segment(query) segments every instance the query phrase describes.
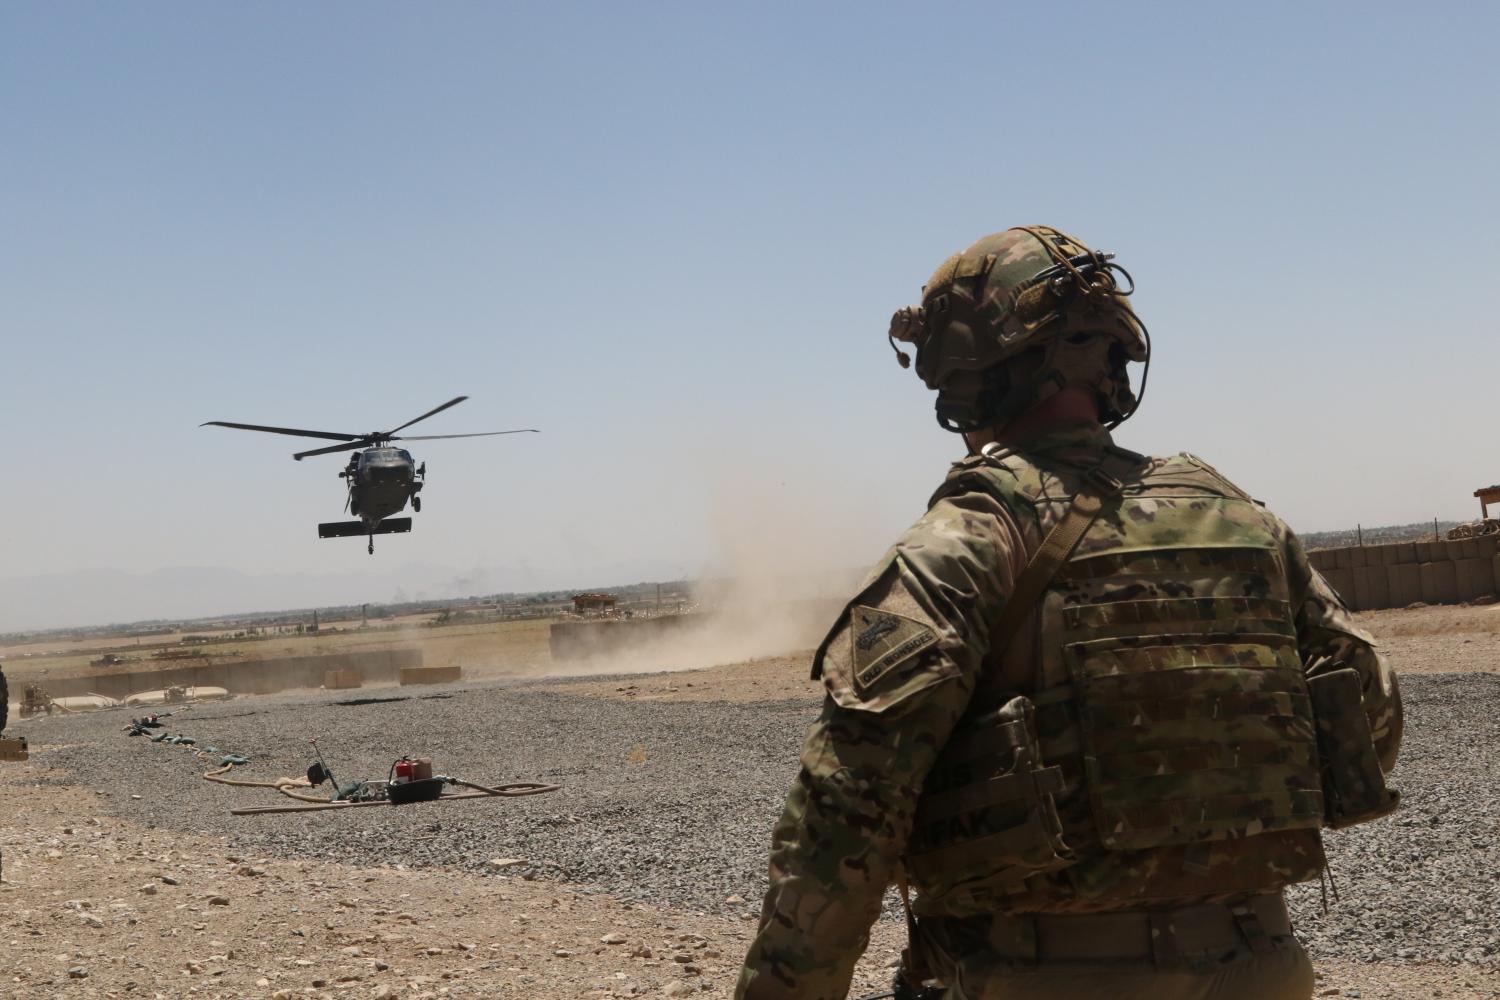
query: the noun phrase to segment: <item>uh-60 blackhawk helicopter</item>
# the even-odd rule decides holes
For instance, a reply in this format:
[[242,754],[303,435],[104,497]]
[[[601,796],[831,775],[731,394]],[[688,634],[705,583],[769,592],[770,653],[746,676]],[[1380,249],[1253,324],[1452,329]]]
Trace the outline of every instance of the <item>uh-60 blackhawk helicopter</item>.
[[425,483],[425,462],[418,465],[408,450],[390,444],[396,441],[430,440],[504,435],[518,433],[538,433],[535,429],[459,434],[415,436],[398,436],[397,432],[466,400],[468,396],[459,396],[389,431],[360,435],[221,421],[209,421],[199,426],[218,426],[298,436],[336,440],[339,444],[296,453],[292,457],[299,461],[307,457],[344,451],[356,451],[339,475],[347,481],[346,511],[360,520],[320,523],[317,529],[321,538],[367,535],[369,539],[368,551],[373,554],[373,537],[377,534],[409,532],[412,518],[390,516],[403,510],[409,500],[415,513],[421,510],[420,493]]

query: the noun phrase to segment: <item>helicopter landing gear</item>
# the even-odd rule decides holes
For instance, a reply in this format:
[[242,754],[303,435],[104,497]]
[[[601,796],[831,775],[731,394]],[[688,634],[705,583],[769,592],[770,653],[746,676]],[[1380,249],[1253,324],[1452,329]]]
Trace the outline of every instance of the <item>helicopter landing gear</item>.
[[373,555],[374,548],[373,541],[373,534],[369,536],[367,550],[368,554]]
[[412,507],[414,512],[421,512],[421,500],[420,496],[412,496]]

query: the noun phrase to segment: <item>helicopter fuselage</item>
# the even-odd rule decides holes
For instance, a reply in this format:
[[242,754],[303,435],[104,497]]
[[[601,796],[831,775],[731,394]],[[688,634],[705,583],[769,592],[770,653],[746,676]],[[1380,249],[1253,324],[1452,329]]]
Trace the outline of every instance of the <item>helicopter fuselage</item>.
[[424,485],[425,466],[419,467],[409,452],[401,448],[385,446],[365,449],[352,455],[347,467],[338,474],[347,481],[350,513],[371,526],[403,510],[409,501],[414,500]]
[[414,513],[422,510],[420,494],[425,484],[425,463],[418,465],[408,451],[392,444],[399,440],[427,440],[482,437],[521,433],[537,433],[534,428],[459,434],[400,436],[398,432],[463,402],[468,396],[458,396],[390,430],[360,434],[225,421],[208,421],[203,425],[330,440],[340,443],[295,452],[292,457],[299,461],[307,457],[353,451],[346,467],[338,475],[346,480],[348,512],[359,521],[319,523],[319,538],[369,536],[367,551],[373,555],[375,534],[403,533],[411,530],[411,517],[392,518],[410,503]]

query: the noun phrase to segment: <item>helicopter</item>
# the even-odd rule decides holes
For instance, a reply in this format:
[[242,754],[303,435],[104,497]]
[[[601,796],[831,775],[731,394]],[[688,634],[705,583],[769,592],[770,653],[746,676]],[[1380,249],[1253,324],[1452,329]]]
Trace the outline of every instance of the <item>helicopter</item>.
[[393,517],[410,503],[414,512],[422,510],[420,493],[425,486],[426,462],[419,465],[408,450],[391,444],[397,441],[432,440],[539,432],[535,429],[528,429],[462,434],[399,436],[400,431],[466,400],[468,396],[459,396],[389,431],[378,431],[362,435],[222,421],[209,421],[199,426],[214,426],[334,440],[342,443],[293,454],[295,460],[344,451],[356,452],[338,475],[347,481],[346,511],[360,520],[319,523],[319,538],[368,536],[368,552],[373,555],[375,534],[410,532],[411,517]]

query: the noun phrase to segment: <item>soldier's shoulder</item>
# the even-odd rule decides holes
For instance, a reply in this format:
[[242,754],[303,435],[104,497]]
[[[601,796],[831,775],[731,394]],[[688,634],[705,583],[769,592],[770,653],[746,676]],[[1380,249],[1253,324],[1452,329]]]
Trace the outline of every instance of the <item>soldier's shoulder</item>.
[[1183,451],[1168,457],[1150,458],[1147,478],[1163,482],[1182,481],[1264,506],[1261,502],[1239,486],[1220,470],[1201,457],[1191,452]]
[[942,484],[929,498],[929,507],[944,499],[968,493],[984,493],[992,496],[1009,506],[1019,503],[1030,503],[1043,492],[1044,473],[1036,463],[1021,453],[1012,451],[992,451],[985,454],[971,455],[952,464]]

